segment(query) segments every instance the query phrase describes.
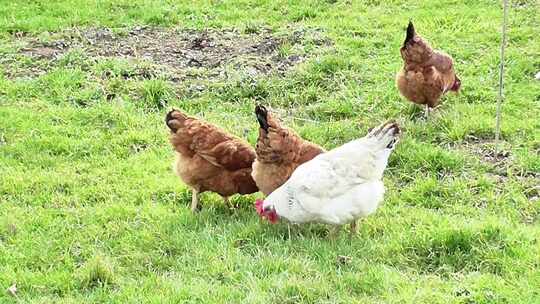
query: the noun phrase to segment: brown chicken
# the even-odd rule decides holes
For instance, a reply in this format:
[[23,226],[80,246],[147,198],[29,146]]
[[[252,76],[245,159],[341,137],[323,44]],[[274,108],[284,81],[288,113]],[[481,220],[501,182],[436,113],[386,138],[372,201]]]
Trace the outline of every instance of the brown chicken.
[[261,192],[268,195],[287,181],[295,169],[300,165],[312,159],[319,154],[324,152],[324,149],[317,145],[303,139],[293,131],[281,126],[277,120],[272,117],[265,107],[258,105],[255,110],[256,116],[260,125],[256,151],[257,158],[253,164],[253,169],[252,176]]
[[255,159],[255,152],[249,144],[238,138],[229,134],[215,126],[195,118],[186,115],[176,110],[173,110],[166,115],[166,124],[171,129],[170,141],[176,152],[177,157],[174,166],[174,171],[193,191],[191,210],[196,212],[198,201],[198,194],[207,191],[216,192],[222,196],[226,204],[229,205],[228,197],[234,194],[249,194],[259,191],[251,176],[252,164]]
[[400,50],[401,56],[404,61],[404,68],[396,75],[396,83],[399,90],[404,97],[416,104],[425,105],[426,109],[426,118],[429,113],[430,108],[434,108],[439,104],[441,96],[448,91],[458,92],[461,85],[461,81],[456,75],[454,70],[452,57],[440,51],[433,50],[429,44],[416,33],[412,22],[409,22],[405,41]]

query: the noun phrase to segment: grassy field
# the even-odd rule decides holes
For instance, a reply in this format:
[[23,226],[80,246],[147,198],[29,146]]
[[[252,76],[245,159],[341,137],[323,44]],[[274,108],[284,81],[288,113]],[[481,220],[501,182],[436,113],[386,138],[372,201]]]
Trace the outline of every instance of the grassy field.
[[[499,1],[331,1],[111,1],[58,0],[54,1],[2,1],[0,12],[0,303],[540,303],[540,82],[533,77],[540,70],[539,3],[534,0],[511,1],[501,153],[494,154],[494,118],[498,78],[501,8]],[[329,149],[365,134],[367,129],[389,118],[399,119],[406,133],[391,159],[385,178],[387,194],[379,212],[361,222],[358,235],[351,241],[345,232],[335,240],[328,239],[326,225],[309,225],[294,229],[292,239],[288,239],[286,224],[272,226],[259,220],[251,204],[261,194],[233,198],[241,207],[231,213],[216,194],[203,194],[200,214],[189,212],[190,192],[171,171],[173,156],[163,119],[168,109],[175,107],[219,125],[254,144],[258,126],[252,113],[255,103],[270,105],[299,134]],[[408,18],[413,18],[418,32],[456,59],[457,72],[462,81],[462,93],[445,96],[441,107],[426,123],[421,112],[398,95],[393,77],[402,64],[399,52]],[[13,296],[5,290],[15,283],[18,290]]]

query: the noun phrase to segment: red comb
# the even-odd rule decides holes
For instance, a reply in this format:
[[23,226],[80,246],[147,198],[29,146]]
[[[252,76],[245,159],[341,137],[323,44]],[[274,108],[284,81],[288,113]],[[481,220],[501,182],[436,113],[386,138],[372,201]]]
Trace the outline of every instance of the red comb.
[[271,210],[273,211],[269,213],[266,215],[266,217],[270,223],[275,224],[278,222],[279,217],[276,212],[275,210]]
[[255,203],[255,208],[258,214],[262,216],[263,214],[263,200],[257,199]]

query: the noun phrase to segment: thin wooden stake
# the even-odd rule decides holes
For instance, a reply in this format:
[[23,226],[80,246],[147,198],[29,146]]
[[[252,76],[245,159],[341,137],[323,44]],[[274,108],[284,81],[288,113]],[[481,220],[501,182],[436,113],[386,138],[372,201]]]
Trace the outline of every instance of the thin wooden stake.
[[495,132],[496,150],[498,154],[499,148],[500,132],[501,118],[502,104],[504,100],[504,61],[505,49],[506,41],[507,19],[508,4],[508,0],[503,0],[503,12],[502,35],[502,39],[500,53],[500,61],[499,86],[498,99],[496,113],[496,130]]

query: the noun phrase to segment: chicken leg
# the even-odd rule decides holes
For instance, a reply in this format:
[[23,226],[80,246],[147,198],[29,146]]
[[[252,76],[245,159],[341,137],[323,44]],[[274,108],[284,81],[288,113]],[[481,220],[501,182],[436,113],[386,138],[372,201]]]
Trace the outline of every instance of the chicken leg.
[[287,223],[288,233],[288,239],[290,242],[291,238],[291,232],[290,223]]
[[199,199],[198,197],[199,195],[199,191],[197,189],[193,189],[192,192],[192,197],[191,210],[192,212],[196,212],[197,211],[197,207]]
[[350,235],[351,239],[355,234],[356,236],[357,230],[357,222],[358,221],[354,220],[350,223]]
[[428,120],[430,111],[429,105],[427,104],[425,104],[425,111],[424,116],[426,120]]

